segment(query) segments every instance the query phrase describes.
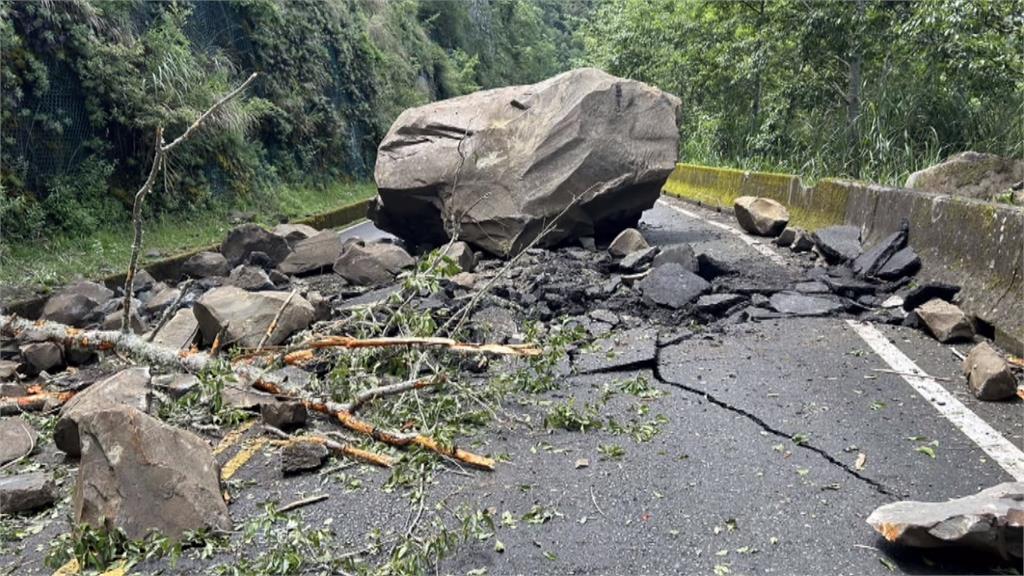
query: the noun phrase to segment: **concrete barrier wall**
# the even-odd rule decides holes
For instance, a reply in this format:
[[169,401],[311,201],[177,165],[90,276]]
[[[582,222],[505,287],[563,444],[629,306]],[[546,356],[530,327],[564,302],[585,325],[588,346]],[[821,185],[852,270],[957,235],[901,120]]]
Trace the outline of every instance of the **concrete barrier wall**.
[[996,342],[1017,355],[1024,355],[1024,208],[959,197],[836,179],[827,179],[807,188],[797,176],[679,164],[662,189],[665,194],[731,211],[734,199],[742,194],[769,197],[787,205],[794,225],[812,230],[834,224],[849,224],[861,227],[865,244],[870,245],[896,230],[904,217],[910,222],[910,243],[921,256],[923,268],[919,276],[923,279],[949,282],[962,286],[961,303],[965,311],[993,327]]

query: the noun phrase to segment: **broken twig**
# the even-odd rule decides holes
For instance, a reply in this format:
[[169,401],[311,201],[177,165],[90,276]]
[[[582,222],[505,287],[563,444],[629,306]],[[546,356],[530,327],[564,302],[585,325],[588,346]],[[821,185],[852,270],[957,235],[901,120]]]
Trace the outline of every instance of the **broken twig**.
[[329,494],[320,494],[314,496],[294,501],[283,506],[275,511],[278,513],[285,513],[296,509],[302,507],[323,501],[329,499]]
[[293,436],[273,426],[265,425],[264,431],[287,442],[308,442],[321,444],[337,454],[386,468],[393,467],[394,459],[386,455],[378,454],[357,448],[347,443],[341,443],[322,436],[305,436],[299,437]]
[[293,289],[273,318],[265,333],[259,341],[255,351],[257,353],[260,351],[276,329],[280,319],[286,309],[298,291]]

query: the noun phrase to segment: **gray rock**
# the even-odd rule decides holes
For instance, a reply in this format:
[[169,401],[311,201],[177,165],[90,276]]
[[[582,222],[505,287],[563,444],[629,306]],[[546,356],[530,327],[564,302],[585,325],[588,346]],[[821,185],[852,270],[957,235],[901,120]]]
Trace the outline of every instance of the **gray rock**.
[[266,271],[271,271],[275,269],[275,262],[266,253],[259,251],[253,251],[248,253],[243,262],[243,264],[257,267]]
[[887,261],[895,254],[906,246],[909,226],[908,222],[904,219],[900,230],[888,236],[876,245],[853,260],[851,268],[855,273],[861,276],[875,276]]
[[261,411],[263,405],[278,402],[275,396],[251,388],[246,385],[234,385],[232,386],[227,386],[222,390],[221,397],[224,405],[231,409],[246,411]]
[[979,399],[989,401],[995,401],[1008,399],[1016,396],[1017,383],[1006,360],[986,341],[973,347],[969,352],[963,362],[962,366],[964,373],[968,378],[969,387],[974,395]]
[[801,294],[826,294],[830,292],[829,286],[822,282],[815,280],[813,281],[802,282],[795,285],[794,289]]
[[1014,557],[1021,558],[1024,554],[1022,532],[1024,524],[1024,482],[1006,482],[981,491],[971,496],[940,502],[901,501],[880,506],[869,515],[866,521],[888,541],[904,546],[924,548],[962,547],[982,556]]
[[306,239],[293,243],[293,251],[277,266],[282,273],[290,275],[300,275],[312,273],[320,273],[331,268],[342,252],[342,241],[338,233],[332,230],[325,230]]
[[588,315],[589,317],[597,321],[603,322],[613,326],[618,324],[620,320],[616,314],[606,309],[597,309],[589,311]]
[[890,281],[913,275],[920,269],[921,265],[920,258],[912,248],[907,247],[899,251],[889,258],[876,274],[878,278]]
[[136,273],[133,283],[133,293],[136,295],[142,292],[150,290],[156,283],[156,281],[151,274],[144,269],[139,269]]
[[497,306],[487,306],[472,314],[470,321],[470,327],[476,339],[482,341],[504,341],[519,332],[515,315],[507,309]]
[[960,290],[960,286],[939,282],[928,282],[920,285],[916,288],[907,293],[904,297],[903,308],[908,311],[913,310],[925,303],[933,299],[940,299],[951,303]]
[[156,315],[162,313],[164,309],[173,304],[181,296],[181,292],[176,288],[172,288],[165,285],[161,285],[154,288],[155,293],[146,301],[143,307],[144,314],[149,315]]
[[178,399],[198,389],[200,383],[199,378],[194,375],[188,374],[165,374],[167,375],[154,376],[152,380],[154,387],[164,390],[168,396],[174,399]]
[[25,456],[37,445],[38,435],[32,426],[19,416],[0,419],[0,466]]
[[305,425],[307,418],[307,410],[305,406],[302,402],[288,401],[279,401],[262,403],[260,407],[261,415],[264,424],[285,430]]
[[790,219],[788,211],[781,203],[769,198],[746,196],[742,196],[735,199],[734,204],[734,211],[738,222],[743,229],[752,234],[763,236],[777,236],[784,230]]
[[235,266],[243,262],[251,252],[262,252],[268,255],[275,266],[286,259],[291,250],[287,241],[282,237],[271,233],[256,224],[244,224],[231,230],[221,244],[221,253],[227,259],[229,266]]
[[820,316],[839,312],[843,310],[843,305],[833,298],[820,296],[813,296],[789,292],[779,292],[771,296],[769,300],[769,307],[773,310],[783,314],[797,316]]
[[12,476],[0,477],[0,514],[16,514],[34,511],[51,505],[56,500],[57,494],[56,487],[49,475],[43,472],[32,472]]
[[209,291],[197,301],[193,309],[204,344],[211,344],[221,330],[225,329],[224,343],[247,347],[256,347],[287,300],[288,301],[273,332],[267,340],[266,345],[277,345],[298,331],[306,329],[313,321],[315,310],[309,302],[297,294],[289,298],[290,293],[281,291],[247,292],[233,286],[224,286]]
[[81,419],[82,454],[72,504],[75,521],[100,529],[122,529],[129,539],[141,539],[153,529],[174,541],[187,532],[205,529],[227,531],[233,528],[220,488],[218,467],[210,448],[203,439],[187,431],[172,427],[132,407],[121,405],[90,412]]
[[230,269],[227,259],[220,253],[208,251],[203,251],[192,256],[182,265],[181,272],[184,277],[198,279],[227,276]]
[[54,442],[58,449],[73,457],[81,454],[80,428],[82,419],[96,411],[120,405],[126,405],[142,411],[148,410],[150,399],[150,391],[151,375],[148,367],[135,367],[124,370],[93,384],[75,396],[63,406],[54,430]]
[[1003,157],[992,154],[967,151],[952,155],[941,163],[911,174],[904,185],[908,188],[975,198],[991,201],[995,196],[1007,193],[1015,184],[1024,180],[1024,159]]
[[629,253],[618,262],[618,267],[625,272],[639,272],[647,268],[654,259],[659,249],[656,247],[649,247]]
[[449,280],[454,285],[466,290],[471,290],[475,284],[476,280],[476,275],[468,272],[461,272],[451,277]]
[[454,261],[459,267],[462,272],[473,272],[476,266],[477,260],[477,256],[467,242],[458,241],[453,243],[444,251],[444,255]]
[[47,300],[40,315],[41,319],[57,322],[77,327],[82,327],[100,318],[99,308],[113,298],[114,292],[102,285],[93,282],[81,281],[67,287]]
[[[680,99],[645,84],[618,78],[588,67],[570,71],[533,85],[500,88],[440,101],[404,111],[394,123],[378,149],[375,177],[380,195],[369,213],[378,227],[403,237],[412,245],[443,243],[447,237],[443,223],[465,214],[459,238],[491,254],[506,255],[517,252],[578,197],[585,197],[540,244],[554,246],[571,237],[600,235],[630,225],[657,200],[662,185],[675,166],[678,142],[677,117]],[[465,162],[456,151],[459,146],[464,152]]]
[[957,340],[969,339],[973,337],[973,328],[969,320],[958,306],[937,298],[928,301],[914,310],[922,323],[927,327],[929,332],[939,341],[944,343]]
[[14,361],[6,360],[0,360],[0,381],[5,381],[17,378],[17,370],[19,363]]
[[829,275],[822,277],[822,282],[827,285],[830,291],[838,295],[850,298],[857,298],[863,295],[876,293],[878,288],[875,284],[861,281],[851,278],[834,277]]
[[246,291],[252,291],[271,290],[275,287],[268,275],[262,268],[255,266],[243,264],[235,267],[229,274],[228,283],[231,285]]
[[698,269],[697,274],[709,282],[719,277],[733,274],[737,272],[725,261],[705,252],[697,254]]
[[656,331],[652,329],[639,328],[615,333],[595,341],[593,345],[582,351],[573,359],[573,365],[577,373],[589,373],[623,369],[627,367],[647,367],[656,360],[657,352],[657,345],[658,337]]
[[274,227],[271,232],[276,235],[282,237],[291,245],[293,245],[298,242],[314,236],[320,232],[317,229],[309,225],[301,224],[282,223]]
[[352,284],[362,286],[374,286],[392,282],[400,271],[415,265],[415,260],[402,248],[393,244],[385,243],[377,243],[362,245],[353,242],[345,248],[334,265],[334,271]]
[[590,236],[582,236],[578,238],[580,246],[586,250],[591,251],[597,251],[596,241],[594,237]]
[[652,266],[657,267],[669,263],[675,263],[696,274],[699,270],[699,266],[697,257],[691,245],[687,244],[674,244],[668,246],[662,247],[660,251],[654,258]]
[[[147,325],[138,312],[139,307],[133,306],[130,315],[129,327],[134,334],[144,334],[147,330]],[[123,310],[119,310],[109,314],[105,317],[101,326],[105,330],[121,330],[123,315]]]
[[328,449],[323,444],[305,441],[287,443],[281,450],[281,469],[284,474],[293,474],[318,468],[323,464],[328,455]]
[[810,251],[814,246],[814,240],[812,236],[803,230],[798,230],[790,246],[791,250],[796,253],[802,253]]
[[683,307],[710,290],[710,283],[678,264],[670,263],[653,269],[637,284],[645,300],[651,303],[676,309]]
[[842,263],[854,260],[861,254],[860,231],[856,226],[831,226],[814,232],[812,236],[814,244],[827,261],[832,264]]
[[332,307],[330,299],[324,297],[319,291],[311,290],[304,295],[306,299],[314,309],[314,322],[326,321],[332,317]]
[[640,232],[634,228],[627,228],[619,233],[613,240],[609,246],[608,252],[612,257],[620,258],[637,251],[647,249],[649,245]]
[[799,232],[798,229],[787,226],[773,241],[774,244],[781,247],[790,247],[794,242]]
[[195,341],[199,325],[191,308],[184,308],[177,311],[174,315],[157,333],[153,339],[154,344],[177,350],[189,349]]
[[59,344],[51,342],[39,342],[26,344],[20,347],[20,354],[24,364],[22,371],[29,375],[34,375],[44,371],[49,372],[59,371],[65,366],[63,350]]
[[742,295],[738,294],[721,293],[700,296],[694,306],[694,310],[699,313],[713,315],[724,313],[748,299]]

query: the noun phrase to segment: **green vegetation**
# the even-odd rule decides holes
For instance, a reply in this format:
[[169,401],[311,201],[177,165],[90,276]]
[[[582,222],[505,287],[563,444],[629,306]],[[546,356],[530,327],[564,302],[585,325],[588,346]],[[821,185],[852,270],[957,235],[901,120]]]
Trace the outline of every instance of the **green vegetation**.
[[1024,56],[1015,32],[1024,25],[1020,2],[957,0],[926,2],[886,2],[871,0],[840,2],[672,0],[605,0],[580,29],[587,61],[618,75],[644,80],[682,97],[681,161],[686,162],[798,173],[807,176],[843,176],[901,185],[908,174],[951,153],[969,149],[1018,157],[1024,154]]

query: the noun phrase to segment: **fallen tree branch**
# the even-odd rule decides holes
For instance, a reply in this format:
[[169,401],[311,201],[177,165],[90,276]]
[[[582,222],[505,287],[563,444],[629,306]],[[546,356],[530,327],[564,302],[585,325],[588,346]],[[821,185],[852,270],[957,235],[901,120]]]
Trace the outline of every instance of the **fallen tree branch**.
[[5,398],[0,401],[0,416],[10,416],[19,414],[25,412],[39,412],[50,408],[62,406],[74,396],[75,392],[67,391],[69,392],[40,392],[24,396]]
[[255,350],[256,354],[260,352],[276,328],[282,315],[298,291],[293,289],[275,315],[264,334],[261,338]]
[[325,493],[294,501],[283,506],[275,511],[277,513],[283,513],[291,511],[295,509],[316,503],[323,501],[329,498],[329,494]]
[[397,347],[424,347],[443,348],[454,352],[471,353],[487,353],[501,355],[526,356],[536,356],[542,353],[541,349],[531,344],[518,344],[512,345],[490,344],[462,343],[450,338],[432,337],[386,337],[363,339],[346,336],[327,336],[302,343],[296,350],[285,355],[285,362],[291,364],[298,358],[308,357],[311,350],[330,348],[345,348],[349,349]]
[[369,401],[385,396],[399,394],[409,391],[430,387],[446,380],[443,376],[438,375],[432,378],[415,379],[374,388],[361,392],[348,404],[344,406],[345,410],[354,413],[364,404]]
[[324,436],[306,436],[298,437],[290,435],[275,427],[264,424],[264,431],[287,442],[299,442],[303,441],[321,444],[337,454],[386,468],[393,467],[394,459],[386,455],[379,454],[358,448],[347,443],[341,443]]

